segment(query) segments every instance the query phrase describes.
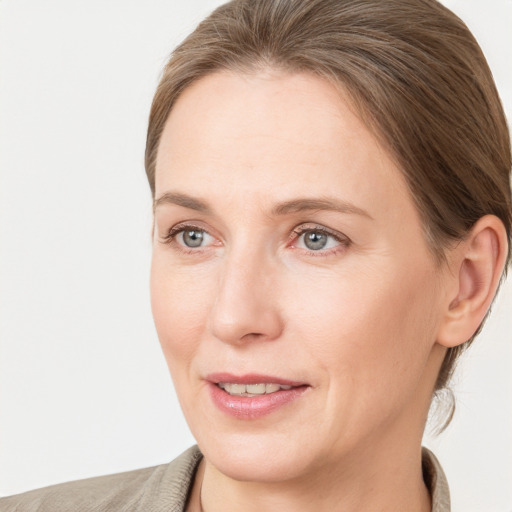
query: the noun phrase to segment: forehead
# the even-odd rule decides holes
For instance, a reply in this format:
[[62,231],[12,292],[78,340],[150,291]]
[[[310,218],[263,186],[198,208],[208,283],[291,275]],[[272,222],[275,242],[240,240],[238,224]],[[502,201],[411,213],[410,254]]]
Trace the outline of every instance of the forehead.
[[342,93],[328,82],[310,74],[283,74],[269,72],[255,75],[241,75],[228,72],[219,72],[202,78],[186,89],[171,111],[162,136],[156,162],[156,195],[175,189],[200,196],[218,194],[266,199],[275,194],[286,200],[296,195],[341,195],[343,199],[353,199],[385,208],[400,196],[401,201],[411,202],[402,174],[371,132],[360,119],[352,105]]

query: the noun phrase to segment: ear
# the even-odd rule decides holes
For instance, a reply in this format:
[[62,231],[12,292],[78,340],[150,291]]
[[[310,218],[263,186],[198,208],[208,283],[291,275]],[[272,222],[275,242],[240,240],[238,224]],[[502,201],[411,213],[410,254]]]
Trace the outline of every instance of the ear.
[[471,230],[467,238],[455,247],[449,255],[448,259],[453,281],[450,286],[443,317],[438,334],[437,342],[446,347],[454,347],[463,343],[472,337],[483,321],[497,291],[506,261],[508,250],[508,240],[505,227],[502,221],[494,215],[486,215],[478,220]]

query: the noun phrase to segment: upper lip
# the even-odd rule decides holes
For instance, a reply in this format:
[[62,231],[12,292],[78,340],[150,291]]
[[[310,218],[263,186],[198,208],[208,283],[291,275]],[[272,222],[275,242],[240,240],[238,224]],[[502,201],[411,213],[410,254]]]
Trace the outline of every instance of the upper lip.
[[221,383],[246,384],[251,384],[272,383],[280,385],[291,386],[295,387],[299,386],[308,385],[305,382],[295,381],[274,376],[254,373],[240,375],[236,375],[225,372],[220,372],[218,373],[212,373],[207,375],[205,379],[215,384]]

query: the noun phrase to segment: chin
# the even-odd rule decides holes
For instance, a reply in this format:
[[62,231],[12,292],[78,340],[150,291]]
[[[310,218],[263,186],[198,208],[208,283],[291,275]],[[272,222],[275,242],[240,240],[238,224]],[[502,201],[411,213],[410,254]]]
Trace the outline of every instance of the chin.
[[314,464],[312,451],[304,450],[304,446],[299,443],[288,435],[266,435],[262,433],[250,436],[241,434],[227,435],[217,438],[198,439],[199,446],[207,461],[223,474],[237,481],[246,481],[266,483],[287,481],[302,477]]

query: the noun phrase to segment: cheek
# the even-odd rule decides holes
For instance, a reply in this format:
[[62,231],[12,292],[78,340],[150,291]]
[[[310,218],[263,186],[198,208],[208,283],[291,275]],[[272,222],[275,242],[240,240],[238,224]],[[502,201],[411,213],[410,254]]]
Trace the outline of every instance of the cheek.
[[169,367],[173,373],[175,368],[180,368],[183,364],[191,361],[198,348],[198,344],[204,330],[210,305],[208,286],[208,281],[185,270],[175,270],[166,257],[155,251],[152,261],[150,283],[152,309],[155,325],[160,342]]
[[[307,344],[310,357],[328,371],[329,378],[339,384],[333,388],[344,389],[348,386],[357,386],[368,395],[381,393],[384,387],[387,392],[408,388],[403,380],[419,378],[435,338],[436,323],[434,314],[435,294],[431,289],[436,275],[427,270],[420,272],[403,265],[386,266],[381,270],[366,265],[364,269],[352,268],[350,272],[324,277],[316,275],[314,280],[304,282],[300,289],[293,287],[286,300],[295,306],[290,313],[290,317],[300,319],[300,324],[294,327],[302,332],[295,335]],[[375,382],[383,384],[376,388]]]

